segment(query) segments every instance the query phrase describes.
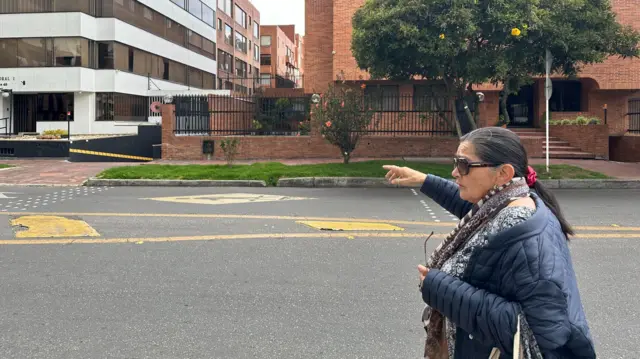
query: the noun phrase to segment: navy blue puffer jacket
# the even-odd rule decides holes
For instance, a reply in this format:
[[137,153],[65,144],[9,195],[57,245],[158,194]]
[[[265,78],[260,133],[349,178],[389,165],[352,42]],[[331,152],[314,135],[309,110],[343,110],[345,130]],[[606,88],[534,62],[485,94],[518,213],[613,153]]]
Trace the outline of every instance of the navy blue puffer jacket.
[[[595,350],[583,308],[566,238],[557,219],[537,195],[533,193],[537,208],[535,214],[527,220],[490,238],[487,245],[473,253],[463,277],[459,279],[436,269],[430,269],[424,281],[422,295],[425,302],[457,324],[455,359],[488,358],[493,347],[499,347],[503,359],[512,358],[513,339],[516,329],[518,308],[522,308],[545,359],[568,358],[596,358]],[[430,174],[420,190],[450,212],[460,218],[471,209],[472,204],[461,199],[457,185],[452,182]]]

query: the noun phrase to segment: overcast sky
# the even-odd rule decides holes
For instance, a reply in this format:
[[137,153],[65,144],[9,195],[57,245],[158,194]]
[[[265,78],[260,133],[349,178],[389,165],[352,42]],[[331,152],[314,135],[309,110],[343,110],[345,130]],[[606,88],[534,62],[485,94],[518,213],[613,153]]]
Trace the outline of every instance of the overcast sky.
[[304,0],[250,0],[259,11],[261,19],[261,25],[283,25],[294,24],[295,26],[296,33],[303,34],[305,33],[304,22],[305,18],[304,13]]

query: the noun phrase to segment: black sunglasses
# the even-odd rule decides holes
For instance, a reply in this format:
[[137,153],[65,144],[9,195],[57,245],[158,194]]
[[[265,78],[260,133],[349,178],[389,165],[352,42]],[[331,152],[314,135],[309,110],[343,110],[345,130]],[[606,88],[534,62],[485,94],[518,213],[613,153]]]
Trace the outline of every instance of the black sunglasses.
[[454,157],[453,162],[454,160],[454,167],[458,169],[459,174],[462,176],[468,175],[469,172],[472,167],[494,167],[499,166],[494,164],[482,162],[470,162],[467,158],[462,158]]

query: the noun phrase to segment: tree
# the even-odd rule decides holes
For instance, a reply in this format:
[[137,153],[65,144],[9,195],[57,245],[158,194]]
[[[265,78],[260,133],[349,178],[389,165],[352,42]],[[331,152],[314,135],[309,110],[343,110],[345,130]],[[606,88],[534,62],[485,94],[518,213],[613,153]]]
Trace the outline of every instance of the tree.
[[470,129],[475,128],[472,114],[468,109],[467,98],[475,98],[473,85],[491,82],[505,86],[505,97],[536,76],[544,74],[544,55],[547,48],[554,54],[553,70],[564,75],[576,74],[582,65],[602,61],[611,55],[638,56],[638,34],[630,28],[619,25],[607,0],[374,0],[366,0],[365,4],[353,15],[352,51],[359,67],[369,72],[374,78],[402,79],[419,78],[442,80],[447,88],[447,96],[455,97],[464,108]]
[[323,137],[330,143],[339,148],[345,164],[349,163],[352,153],[356,148],[361,136],[366,134],[373,117],[373,111],[369,108],[365,106],[365,99],[362,91],[342,86],[337,86],[331,83],[326,92],[319,96],[318,103],[312,105],[311,118],[314,125],[319,128]]

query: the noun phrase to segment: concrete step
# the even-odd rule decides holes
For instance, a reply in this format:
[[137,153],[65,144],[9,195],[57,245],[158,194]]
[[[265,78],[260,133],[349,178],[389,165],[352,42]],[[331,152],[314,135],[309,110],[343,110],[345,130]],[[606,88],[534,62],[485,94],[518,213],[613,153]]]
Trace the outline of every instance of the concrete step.
[[[591,153],[582,152],[578,151],[549,151],[549,157],[559,159],[595,159],[595,155]],[[543,151],[543,155],[546,156],[546,152]]]

